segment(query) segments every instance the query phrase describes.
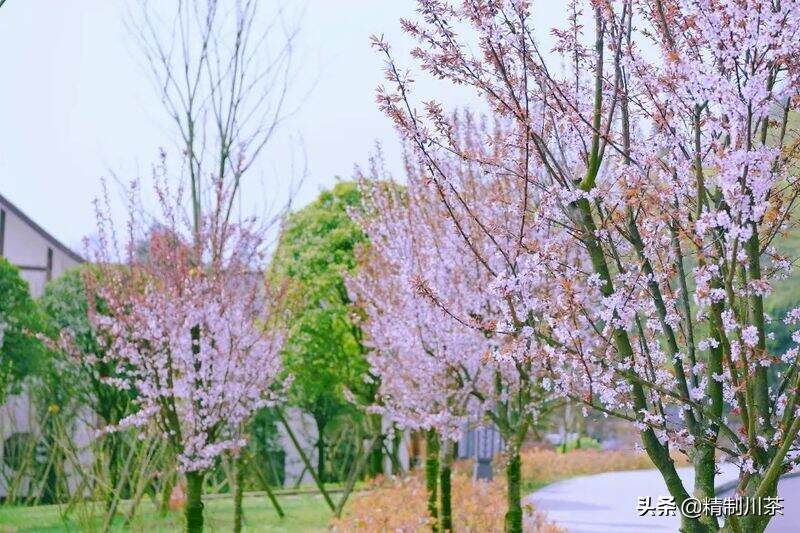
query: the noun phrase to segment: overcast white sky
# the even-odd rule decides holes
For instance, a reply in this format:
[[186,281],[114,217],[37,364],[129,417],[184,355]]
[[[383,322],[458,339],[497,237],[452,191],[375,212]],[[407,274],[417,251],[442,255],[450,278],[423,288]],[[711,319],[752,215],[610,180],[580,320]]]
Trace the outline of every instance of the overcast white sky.
[[[100,192],[100,178],[113,172],[123,180],[146,175],[160,145],[169,147],[165,115],[123,22],[126,0],[8,0],[0,10],[0,192],[66,244],[81,252],[81,238],[93,232],[95,222],[91,202]],[[275,179],[285,179],[290,139],[302,138],[309,173],[296,201],[304,205],[322,189],[333,184],[335,176],[351,177],[355,163],[365,163],[376,141],[382,142],[391,166],[399,164],[397,141],[390,122],[375,108],[374,89],[383,80],[382,59],[369,47],[369,34],[383,33],[402,49],[405,38],[399,30],[398,18],[414,16],[414,0],[306,0],[297,57],[302,59],[302,69],[295,84],[296,95],[304,94],[313,85],[299,112],[283,127],[283,138],[272,146],[261,174],[267,186]],[[425,98],[443,98],[446,88],[440,85],[425,93]],[[551,3],[549,16],[558,11],[557,3]]]

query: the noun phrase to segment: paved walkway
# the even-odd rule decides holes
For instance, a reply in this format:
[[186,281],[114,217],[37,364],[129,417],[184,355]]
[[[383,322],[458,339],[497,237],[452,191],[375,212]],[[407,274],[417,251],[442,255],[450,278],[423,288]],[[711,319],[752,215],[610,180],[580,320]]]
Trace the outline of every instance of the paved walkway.
[[[660,496],[667,496],[668,492],[659,471],[654,470],[614,472],[597,475],[577,477],[549,485],[527,497],[526,501],[533,502],[537,510],[546,511],[549,519],[567,529],[568,533],[606,533],[677,532],[679,527],[679,517],[638,516],[637,503],[639,497],[649,496],[655,504]],[[738,477],[738,467],[725,463],[716,481],[719,486]],[[693,486],[693,469],[688,467],[677,469],[686,487]]]
[[[650,496],[655,504],[660,496],[668,494],[660,474],[655,470],[616,472],[578,477],[549,485],[527,497],[526,501],[533,502],[537,509],[546,511],[549,519],[567,529],[568,533],[609,533],[676,532],[679,526],[679,518],[673,517],[637,516],[637,501],[639,496]],[[779,484],[779,495],[783,498],[784,514],[773,519],[767,529],[768,533],[792,533],[800,531],[800,476],[783,478]],[[716,480],[718,486],[736,479],[739,471],[734,465],[725,464]],[[693,472],[691,468],[680,468],[679,473],[687,488],[693,485]]]

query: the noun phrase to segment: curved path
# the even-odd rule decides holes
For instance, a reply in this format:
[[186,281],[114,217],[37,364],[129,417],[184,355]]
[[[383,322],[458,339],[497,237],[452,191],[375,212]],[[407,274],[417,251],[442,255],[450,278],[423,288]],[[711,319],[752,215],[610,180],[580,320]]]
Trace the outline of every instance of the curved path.
[[[601,533],[677,532],[679,525],[678,517],[639,516],[637,505],[639,497],[651,497],[654,504],[658,501],[658,497],[669,494],[660,475],[657,470],[640,470],[608,473],[574,478],[551,484],[526,497],[526,501],[534,504],[535,508],[546,512],[550,520],[565,528],[570,533]],[[771,533],[800,532],[800,477],[781,479],[780,494],[784,501],[784,516],[775,517],[767,530]],[[724,463],[716,481],[719,486],[734,480],[738,477],[738,468],[734,465]],[[686,486],[693,486],[693,472],[691,468],[679,468],[679,473]]]

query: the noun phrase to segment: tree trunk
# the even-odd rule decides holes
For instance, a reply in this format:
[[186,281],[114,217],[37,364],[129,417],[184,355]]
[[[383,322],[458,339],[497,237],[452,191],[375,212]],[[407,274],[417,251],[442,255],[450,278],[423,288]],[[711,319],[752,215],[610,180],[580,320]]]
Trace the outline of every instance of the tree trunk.
[[204,474],[200,472],[194,471],[186,473],[187,484],[186,503],[185,511],[186,527],[187,533],[202,533],[203,529],[203,508],[202,495]]
[[401,476],[404,474],[402,465],[400,459],[400,453],[403,435],[400,429],[395,428],[395,432],[394,437],[392,443],[392,458],[393,470],[392,474],[396,476]]
[[240,533],[242,529],[243,516],[242,503],[244,488],[244,470],[245,466],[243,457],[241,455],[241,451],[234,459],[235,476],[234,499],[234,526],[233,528],[235,533]]
[[250,464],[254,466],[254,471],[268,498],[272,504],[278,515],[281,520],[285,516],[284,512],[273,492],[268,482],[268,480],[261,467],[254,459],[252,455],[248,457]]
[[588,441],[589,439],[587,434],[586,425],[586,419],[583,415],[580,409],[576,409],[577,421],[577,443],[576,448],[579,449],[581,448],[581,444],[582,438],[586,437]]
[[[766,529],[770,522],[772,517],[766,513],[756,514],[751,512],[746,515],[737,517],[736,520],[726,520],[725,527],[720,530],[726,533],[763,533]],[[758,498],[755,494],[756,489],[761,483],[764,477],[758,474],[754,474],[750,479],[745,490],[740,498]],[[764,497],[777,497],[777,480],[773,483],[771,483],[767,492]],[[710,527],[707,531],[713,531]]]
[[318,455],[317,460],[317,472],[319,478],[323,483],[327,481],[327,477],[325,471],[325,444],[324,439],[322,434],[322,430],[320,427],[319,432],[319,436],[317,442],[317,451]]
[[439,452],[439,443],[435,430],[429,429],[426,435],[426,456],[425,467],[426,485],[428,496],[428,510],[429,514],[434,521],[434,532],[436,529],[436,520],[438,519],[437,502],[438,498],[437,489],[437,481],[439,466],[438,456]]
[[518,448],[514,447],[509,452],[508,463],[506,468],[507,484],[507,511],[505,519],[506,524],[505,528],[508,533],[521,533],[523,520],[521,504],[521,462]]
[[[693,496],[701,501],[705,499],[715,497],[715,489],[714,485],[716,465],[715,464],[715,450],[711,445],[700,444],[696,448],[692,456],[695,474],[694,491]],[[708,527],[711,532],[719,528],[716,517],[712,516],[706,516],[705,514],[698,519]]]
[[370,467],[371,475],[374,477],[378,475],[383,474],[383,450],[381,445],[372,450],[370,456]]
[[107,511],[111,511],[116,499],[123,499],[122,489],[118,486],[119,482],[119,447],[117,442],[118,438],[118,434],[114,433],[107,434],[109,455],[108,457],[109,465],[109,483],[112,490],[107,492],[107,496],[106,507]]
[[325,471],[326,463],[326,458],[325,454],[326,447],[324,437],[327,424],[327,418],[323,415],[324,411],[322,410],[315,410],[312,414],[316,425],[317,433],[317,439],[316,443],[317,453],[317,458],[316,471],[318,479],[323,483],[329,481]]
[[375,434],[379,439],[378,444],[371,449],[370,462],[370,475],[373,477],[384,473],[383,466],[383,454],[382,423],[382,417],[378,414],[373,416],[372,423]]
[[357,480],[366,464],[372,448],[379,445],[380,435],[373,437],[370,445],[370,449],[363,451],[357,458],[349,474],[342,494],[335,511],[335,515],[337,518],[341,517],[342,510],[354,488],[356,480]]
[[441,532],[449,532],[453,531],[452,524],[451,487],[451,466],[453,454],[452,453],[452,442],[445,439],[441,446],[440,471],[440,506],[441,510],[440,529]]

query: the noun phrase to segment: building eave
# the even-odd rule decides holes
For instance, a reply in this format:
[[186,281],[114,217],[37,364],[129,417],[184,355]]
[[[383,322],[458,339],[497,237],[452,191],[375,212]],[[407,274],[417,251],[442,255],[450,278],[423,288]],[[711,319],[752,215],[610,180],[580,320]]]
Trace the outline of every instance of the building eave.
[[75,261],[79,263],[84,263],[85,259],[81,255],[77,253],[57,239],[34,221],[15,205],[0,193],[0,204],[6,209],[20,219],[34,230],[51,244],[55,248],[62,252]]

